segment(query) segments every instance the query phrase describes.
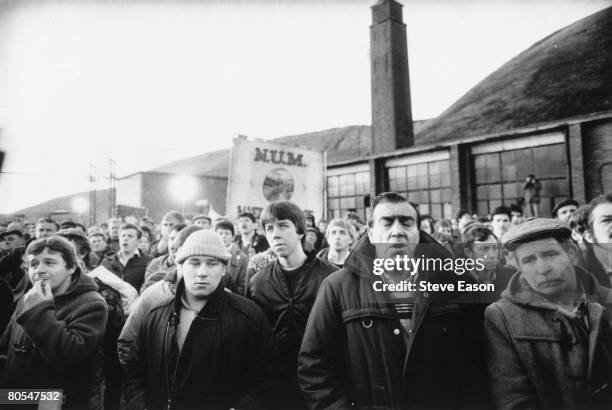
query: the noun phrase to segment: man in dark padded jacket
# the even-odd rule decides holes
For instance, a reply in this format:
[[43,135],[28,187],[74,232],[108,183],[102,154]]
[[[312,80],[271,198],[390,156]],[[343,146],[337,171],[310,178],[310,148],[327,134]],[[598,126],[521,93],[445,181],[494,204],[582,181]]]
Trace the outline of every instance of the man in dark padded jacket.
[[287,201],[279,201],[268,205],[261,214],[261,222],[268,242],[277,259],[252,278],[252,298],[264,311],[273,326],[273,331],[280,348],[282,359],[287,376],[288,385],[279,392],[277,399],[281,408],[306,408],[297,386],[296,373],[297,358],[307,320],[321,282],[326,277],[338,268],[315,256],[314,252],[306,256],[301,243],[305,233],[305,218],[303,212],[294,203]]

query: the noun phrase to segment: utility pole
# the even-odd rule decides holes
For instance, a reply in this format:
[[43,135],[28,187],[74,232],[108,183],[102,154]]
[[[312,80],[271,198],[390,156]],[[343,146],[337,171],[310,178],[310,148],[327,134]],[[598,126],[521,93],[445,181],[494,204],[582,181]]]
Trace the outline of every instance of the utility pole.
[[114,216],[114,213],[116,205],[116,178],[115,180],[116,165],[115,161],[111,158],[109,158],[109,218]]
[[90,181],[89,190],[90,188],[89,195],[89,204],[90,202],[89,211],[89,224],[92,225],[96,224],[96,179],[95,172],[96,174],[96,169],[94,165],[90,163],[89,166],[89,183]]

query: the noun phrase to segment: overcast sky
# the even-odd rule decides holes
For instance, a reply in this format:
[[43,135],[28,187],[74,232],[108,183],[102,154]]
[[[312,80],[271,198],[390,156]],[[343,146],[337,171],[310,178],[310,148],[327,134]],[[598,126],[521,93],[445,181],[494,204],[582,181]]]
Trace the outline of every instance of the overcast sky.
[[[0,1],[0,148],[7,153],[0,180],[0,212],[11,212],[57,196],[87,190],[89,163],[96,165],[99,178],[107,175],[108,157],[115,159],[119,176],[156,167],[164,163],[208,151],[231,147],[232,138],[239,134],[265,139],[338,127],[371,123],[369,39],[372,1],[227,1],[52,1]],[[468,1],[402,1],[407,26],[413,115],[416,120],[437,116],[478,82],[520,52],[556,30],[612,4],[612,0]],[[101,179],[100,189],[108,183]]]

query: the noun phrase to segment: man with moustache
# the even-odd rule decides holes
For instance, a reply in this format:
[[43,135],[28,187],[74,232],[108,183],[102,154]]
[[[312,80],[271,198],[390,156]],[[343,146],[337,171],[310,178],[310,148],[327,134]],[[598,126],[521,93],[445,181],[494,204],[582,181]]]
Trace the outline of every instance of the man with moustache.
[[374,259],[400,256],[438,258],[450,258],[449,252],[427,234],[419,230],[420,216],[417,208],[398,193],[388,192],[378,195],[372,202],[368,231],[352,251],[342,269],[330,275],[322,284],[308,321],[298,360],[298,379],[303,395],[310,409],[345,408],[476,408],[487,400],[479,395],[484,391],[484,364],[479,353],[471,349],[479,332],[477,319],[468,315],[454,293],[414,292],[378,292],[374,290],[374,281],[382,280],[393,283],[403,279],[443,284],[457,284],[458,276],[451,271],[421,270],[415,274],[390,271],[378,276],[373,273]]
[[566,224],[557,220],[536,218],[514,227],[503,236],[502,241],[516,261],[520,274],[514,275],[499,301],[489,306],[485,312],[485,322],[487,362],[491,392],[495,408],[504,409],[530,408],[547,409],[573,409],[577,408],[608,409],[612,400],[612,319],[609,308],[612,301],[612,291],[599,285],[593,275],[574,264],[578,251],[571,239],[571,230]]

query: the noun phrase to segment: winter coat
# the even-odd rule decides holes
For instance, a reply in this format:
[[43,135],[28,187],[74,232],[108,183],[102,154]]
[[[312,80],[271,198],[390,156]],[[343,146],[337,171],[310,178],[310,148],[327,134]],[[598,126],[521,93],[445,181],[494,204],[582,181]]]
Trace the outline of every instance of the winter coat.
[[243,253],[237,245],[233,244],[230,250],[231,255],[231,259],[227,266],[227,270],[224,276],[224,286],[233,292],[242,296],[246,296],[246,288],[245,284],[247,271],[248,259],[247,255]]
[[255,253],[259,253],[264,251],[270,247],[265,236],[259,234],[255,232],[250,244],[243,244],[241,235],[239,234],[234,238],[234,242],[238,247],[241,250],[248,254],[248,251],[245,250],[252,247],[255,251]]
[[8,283],[4,279],[0,278],[0,336],[1,336],[9,322],[13,312],[14,307],[12,290]]
[[133,307],[124,325],[117,342],[117,349],[120,362],[124,364],[126,360],[132,345],[138,334],[139,329],[152,308],[174,298],[176,290],[177,278],[176,270],[171,270],[163,280],[159,281],[147,288],[139,297]]
[[23,298],[18,304],[8,328],[0,340],[0,387],[8,389],[41,389],[62,388],[66,399],[63,409],[90,409],[90,401],[95,394],[100,392],[101,381],[101,353],[107,320],[107,307],[93,279],[77,271],[77,276],[66,292],[57,296],[51,301],[44,301],[24,311]]
[[593,274],[597,280],[600,286],[606,287],[608,288],[612,287],[610,280],[610,278],[601,263],[597,258],[593,249],[593,245],[587,243],[587,247],[584,255],[585,269],[589,272]]
[[262,312],[253,302],[225,290],[221,285],[212,293],[204,307],[192,322],[180,353],[176,341],[177,329],[180,319],[181,299],[184,293],[184,282],[180,280],[175,297],[154,307],[146,317],[141,325],[124,367],[126,409],[228,409],[270,408],[265,404],[266,399],[274,390],[276,381],[282,376],[278,353],[270,327]]
[[486,345],[490,387],[496,409],[610,409],[612,404],[612,323],[609,309],[599,302],[612,303],[612,291],[599,286],[593,275],[575,266],[578,283],[582,285],[588,300],[587,310],[588,324],[588,343],[581,343],[567,316],[558,311],[557,307],[532,290],[519,273],[513,277],[501,300],[488,307],[485,314]]
[[336,267],[321,259],[317,258],[314,254],[310,254],[303,265],[305,270],[298,280],[294,295],[291,296],[285,277],[278,260],[267,266],[258,274],[253,277],[252,288],[252,300],[261,307],[272,325],[273,332],[278,342],[284,365],[287,373],[290,377],[295,378],[296,372],[296,362],[309,314],[322,281],[331,273],[335,271]]
[[143,284],[139,290],[139,293],[142,293],[147,287],[151,285],[151,278],[159,272],[166,272],[175,266],[175,263],[170,263],[169,258],[169,254],[165,254],[151,260],[148,265],[145,271],[144,280]]
[[122,265],[116,253],[112,260],[119,263],[121,266],[119,277],[131,285],[137,290],[139,290],[144,282],[144,276],[147,266],[152,259],[152,257],[139,250],[138,249],[139,254],[135,254],[130,258],[125,266]]
[[[365,235],[348,256],[343,269],[332,274],[323,282],[310,316],[298,359],[298,380],[303,394],[310,409],[341,409],[351,407],[373,409],[436,409],[479,408],[487,398],[483,391],[484,379],[483,357],[471,349],[478,345],[472,340],[479,335],[479,321],[466,313],[453,294],[420,292],[416,295],[411,328],[405,333],[389,293],[373,291],[373,283],[380,278],[372,273],[375,249]],[[451,257],[446,250],[422,231],[415,255],[444,258]],[[437,283],[455,283],[459,277],[451,272],[422,271],[417,278]]]

